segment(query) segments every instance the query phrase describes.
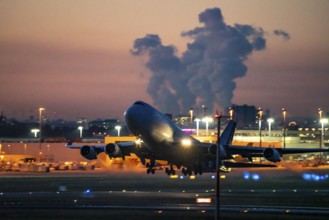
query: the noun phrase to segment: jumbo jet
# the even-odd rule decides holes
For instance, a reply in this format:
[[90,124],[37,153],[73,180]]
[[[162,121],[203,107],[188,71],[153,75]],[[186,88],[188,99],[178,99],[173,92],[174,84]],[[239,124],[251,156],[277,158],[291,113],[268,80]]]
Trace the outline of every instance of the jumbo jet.
[[[221,135],[219,144],[203,143],[197,140],[182,130],[168,117],[150,105],[142,101],[137,101],[126,110],[124,114],[125,123],[132,134],[139,138],[134,142],[111,143],[99,146],[74,146],[72,142],[67,143],[67,147],[80,150],[81,155],[88,160],[96,160],[99,153],[104,152],[111,158],[116,158],[120,157],[124,160],[126,156],[133,154],[140,158],[141,162],[147,169],[147,173],[155,174],[156,160],[166,161],[168,165],[165,170],[168,175],[175,174],[175,168],[180,169],[184,175],[201,174],[207,172],[216,172],[217,167],[223,172],[229,172],[232,167],[276,167],[275,162],[280,162],[283,154],[293,154],[317,152],[328,152],[328,149],[270,148],[261,147],[239,146],[232,145],[233,138],[236,125],[231,119]],[[274,163],[266,164],[259,164],[251,162],[254,157],[263,157],[267,160]],[[250,162],[234,162],[233,157],[239,155],[248,159]],[[219,164],[216,166],[216,155],[218,151]]]

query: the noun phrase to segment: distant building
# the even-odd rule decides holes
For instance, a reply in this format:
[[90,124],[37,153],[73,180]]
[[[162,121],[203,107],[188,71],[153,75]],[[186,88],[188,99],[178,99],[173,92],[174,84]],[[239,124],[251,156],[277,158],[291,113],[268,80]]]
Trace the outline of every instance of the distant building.
[[0,119],[0,125],[2,126],[6,124],[6,118],[3,113],[4,112],[1,112]]
[[256,107],[255,106],[243,105],[234,105],[233,109],[234,111],[233,118],[237,123],[237,127],[241,129],[241,128],[248,129],[254,128],[256,125],[256,120],[257,114],[258,112]]

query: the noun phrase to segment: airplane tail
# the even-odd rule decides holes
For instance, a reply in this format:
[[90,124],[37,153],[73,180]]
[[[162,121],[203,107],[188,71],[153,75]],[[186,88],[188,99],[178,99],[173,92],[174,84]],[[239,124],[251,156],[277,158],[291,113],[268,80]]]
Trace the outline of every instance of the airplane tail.
[[231,145],[233,139],[236,126],[236,122],[230,120],[227,126],[223,132],[220,137],[220,145],[226,148],[229,145]]

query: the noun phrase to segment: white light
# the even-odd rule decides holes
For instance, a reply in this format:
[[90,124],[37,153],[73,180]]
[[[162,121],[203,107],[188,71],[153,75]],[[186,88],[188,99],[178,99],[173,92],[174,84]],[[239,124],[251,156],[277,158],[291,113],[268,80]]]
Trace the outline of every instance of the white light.
[[323,124],[327,124],[328,123],[328,119],[326,118],[324,118],[320,120],[320,123]]
[[184,147],[190,147],[192,143],[191,140],[186,138],[187,139],[182,139],[181,142]]
[[32,129],[31,132],[34,133],[34,137],[36,138],[37,137],[37,133],[41,130],[37,129]]
[[141,147],[142,141],[139,137],[135,142],[135,145],[139,147]]
[[198,203],[208,203],[206,204],[211,203],[211,198],[197,198],[196,201]]
[[120,136],[120,133],[121,127],[122,126],[119,125],[115,126],[115,128],[118,132],[118,135],[116,136]]
[[80,138],[82,138],[82,133],[83,127],[82,126],[78,126],[78,128],[80,132]]

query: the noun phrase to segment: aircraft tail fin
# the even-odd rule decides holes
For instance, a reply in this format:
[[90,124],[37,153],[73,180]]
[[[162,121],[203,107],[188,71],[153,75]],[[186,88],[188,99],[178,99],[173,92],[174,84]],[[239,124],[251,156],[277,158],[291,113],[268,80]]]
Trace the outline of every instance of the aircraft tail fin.
[[230,120],[227,126],[223,132],[220,137],[220,145],[224,146],[225,147],[229,145],[231,145],[233,139],[236,126],[236,122],[235,122],[231,120]]

